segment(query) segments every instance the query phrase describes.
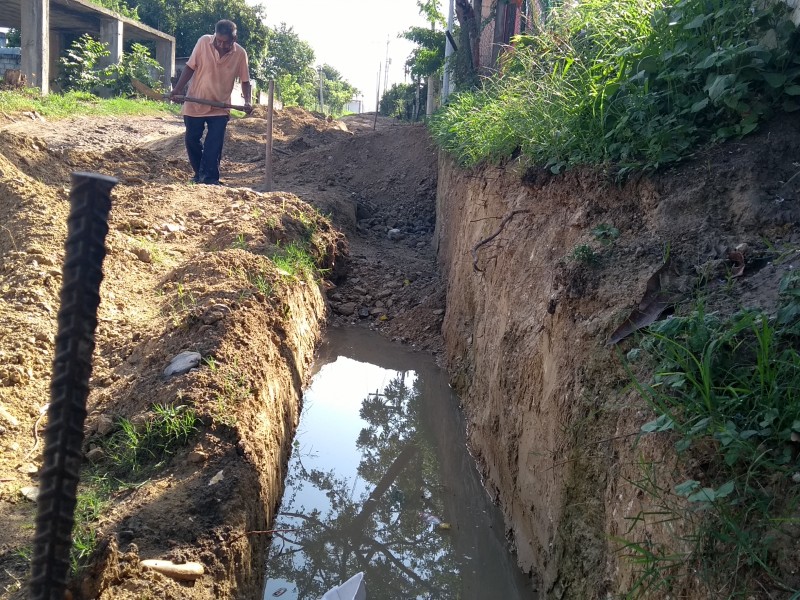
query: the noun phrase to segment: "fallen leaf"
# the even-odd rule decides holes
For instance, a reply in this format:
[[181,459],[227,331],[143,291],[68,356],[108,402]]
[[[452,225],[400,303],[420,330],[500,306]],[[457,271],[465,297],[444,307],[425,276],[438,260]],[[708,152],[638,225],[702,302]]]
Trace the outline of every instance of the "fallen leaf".
[[646,289],[642,299],[621,325],[614,331],[605,346],[615,345],[634,332],[655,322],[663,312],[667,308],[679,300],[684,295],[679,291],[663,289],[662,284],[662,279],[669,282],[671,278],[669,272],[670,263],[666,262],[649,279],[646,285]]
[[731,277],[741,277],[743,274],[745,266],[745,262],[743,253],[739,251],[733,251],[728,254],[728,258],[733,264],[731,271]]

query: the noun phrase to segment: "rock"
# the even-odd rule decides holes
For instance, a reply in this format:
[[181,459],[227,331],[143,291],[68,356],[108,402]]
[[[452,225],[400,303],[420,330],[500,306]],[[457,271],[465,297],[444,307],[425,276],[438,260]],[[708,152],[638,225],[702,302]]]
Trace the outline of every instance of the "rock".
[[12,427],[15,428],[19,426],[19,422],[17,418],[8,411],[4,406],[0,405],[0,419],[2,419],[6,422]]
[[376,295],[378,299],[384,299],[392,295],[393,291],[387,288],[380,291]]
[[196,450],[189,453],[186,460],[190,463],[197,464],[205,462],[209,456],[205,452]]
[[140,247],[132,249],[133,254],[141,261],[145,263],[152,263],[152,255],[148,249]]
[[104,457],[106,453],[102,448],[98,447],[94,447],[86,453],[86,459],[93,463],[97,463]]
[[382,316],[386,314],[386,309],[381,307],[376,307],[371,310],[369,314],[373,317],[378,317]]
[[150,559],[140,561],[140,566],[151,569],[176,580],[195,580],[203,576],[204,572],[204,568],[201,563],[193,562],[188,562],[181,564],[176,564],[171,561]]
[[192,369],[198,367],[202,358],[201,354],[196,352],[184,351],[172,359],[171,363],[166,367],[163,373],[164,377],[168,378],[174,375],[180,375],[186,373]]
[[359,286],[355,286],[354,288],[353,286],[353,292],[359,296],[363,296],[367,294],[367,290],[363,287]]
[[445,310],[443,309],[435,309],[432,311],[434,315],[439,316],[444,314]]
[[105,436],[109,434],[114,428],[114,421],[112,417],[106,414],[103,414],[98,417],[96,425],[96,429],[97,433],[101,436]]
[[224,479],[224,473],[221,469],[218,473],[211,478],[207,486],[211,486],[215,485],[220,482]]
[[402,240],[405,237],[400,229],[393,228],[388,231],[387,236],[389,240],[394,241]]
[[39,490],[38,486],[27,486],[20,489],[20,492],[22,496],[32,502],[36,502],[39,494]]
[[39,472],[39,468],[35,464],[31,463],[26,463],[19,467],[18,471],[24,474],[29,475],[34,475]]
[[358,316],[361,318],[366,318],[370,316],[370,312],[368,308],[362,307],[358,312]]
[[347,316],[353,315],[355,312],[357,307],[354,302],[349,302],[337,305],[334,308],[335,311],[342,315]]

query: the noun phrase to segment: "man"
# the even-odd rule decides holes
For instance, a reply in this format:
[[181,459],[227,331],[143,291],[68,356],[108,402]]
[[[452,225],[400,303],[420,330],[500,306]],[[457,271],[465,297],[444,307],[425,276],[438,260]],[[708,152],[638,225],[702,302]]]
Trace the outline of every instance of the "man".
[[[246,112],[251,112],[251,88],[247,53],[237,42],[237,25],[230,20],[221,20],[215,25],[215,34],[202,36],[198,41],[175,87],[169,96],[172,101],[176,95],[182,95],[186,84],[191,80],[188,95],[196,98],[228,103],[237,77],[241,80]],[[189,160],[194,172],[193,182],[219,186],[219,169],[226,127],[229,119],[229,110],[185,101],[181,111],[185,125],[185,143]],[[207,127],[205,142],[200,140]]]

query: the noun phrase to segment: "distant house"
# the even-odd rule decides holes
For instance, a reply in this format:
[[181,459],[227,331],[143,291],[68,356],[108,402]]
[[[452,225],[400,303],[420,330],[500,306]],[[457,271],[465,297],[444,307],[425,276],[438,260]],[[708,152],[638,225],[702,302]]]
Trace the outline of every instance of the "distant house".
[[363,100],[359,98],[353,98],[350,102],[346,104],[344,108],[345,112],[359,114],[363,112]]

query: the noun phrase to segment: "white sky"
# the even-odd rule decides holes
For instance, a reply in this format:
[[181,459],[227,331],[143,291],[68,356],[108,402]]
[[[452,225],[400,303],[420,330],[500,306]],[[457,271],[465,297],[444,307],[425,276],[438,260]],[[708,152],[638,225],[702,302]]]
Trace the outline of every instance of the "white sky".
[[375,110],[376,88],[380,66],[380,89],[383,94],[384,82],[383,64],[386,60],[388,38],[390,62],[388,84],[404,83],[404,64],[414,45],[410,42],[398,38],[398,34],[413,26],[427,26],[414,0],[348,0],[336,2],[327,0],[246,0],[251,4],[265,4],[268,25],[272,27],[284,22],[315,50],[316,64],[327,63],[339,71],[344,79],[361,91],[364,102],[364,111]]

